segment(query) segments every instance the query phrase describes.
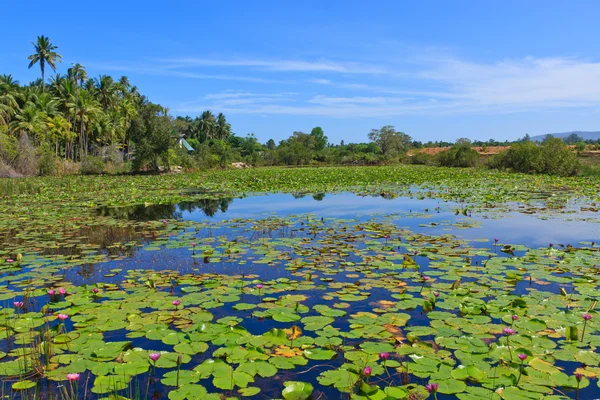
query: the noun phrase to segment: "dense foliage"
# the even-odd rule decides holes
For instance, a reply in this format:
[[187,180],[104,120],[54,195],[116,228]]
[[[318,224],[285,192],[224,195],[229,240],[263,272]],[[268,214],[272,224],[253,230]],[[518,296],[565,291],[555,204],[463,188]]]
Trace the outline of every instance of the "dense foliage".
[[509,169],[517,172],[532,173],[540,173],[564,176],[576,175],[579,167],[579,163],[576,156],[565,144],[562,140],[555,138],[550,138],[541,143],[528,142],[518,143],[514,145],[508,150],[494,157],[489,164],[490,168]]
[[448,150],[441,152],[437,155],[437,160],[439,165],[447,167],[461,167],[459,168],[473,167],[477,165],[480,157],[479,153],[471,148],[469,144],[457,144]]

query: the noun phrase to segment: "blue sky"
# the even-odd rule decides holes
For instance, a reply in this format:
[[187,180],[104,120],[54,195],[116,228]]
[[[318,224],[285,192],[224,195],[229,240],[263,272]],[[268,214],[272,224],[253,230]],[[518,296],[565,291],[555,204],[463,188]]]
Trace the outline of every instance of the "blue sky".
[[307,131],[319,124],[333,143],[364,141],[371,128],[389,124],[419,140],[453,140],[462,136],[477,139],[514,139],[523,136],[575,130],[600,130],[600,52],[598,48],[600,1],[428,1],[265,1],[80,1],[72,6],[35,0],[5,3],[0,43],[0,73],[10,73],[23,83],[39,77],[39,68],[28,70],[26,57],[32,53],[31,41],[41,34],[49,36],[64,57],[57,71],[64,73],[71,63],[81,62],[93,77],[105,72],[116,77],[125,75],[153,101],[169,107],[174,115],[196,115],[206,109],[225,113],[237,135],[254,132],[261,141],[283,139],[296,130]]

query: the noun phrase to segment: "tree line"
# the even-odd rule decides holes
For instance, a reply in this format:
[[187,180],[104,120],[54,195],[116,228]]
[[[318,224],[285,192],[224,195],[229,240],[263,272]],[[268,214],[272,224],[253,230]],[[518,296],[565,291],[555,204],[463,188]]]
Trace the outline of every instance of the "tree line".
[[[0,75],[0,172],[9,170],[26,175],[55,173],[58,165],[80,164],[84,172],[108,172],[106,165],[127,165],[134,170],[157,169],[161,166],[206,167],[223,166],[232,161],[244,161],[254,165],[303,165],[315,163],[375,163],[393,160],[411,147],[411,137],[388,126],[374,130],[369,135],[370,143],[330,144],[321,127],[315,127],[310,133],[296,132],[278,143],[271,139],[261,144],[253,133],[243,137],[235,135],[224,114],[215,114],[208,110],[194,118],[187,116],[172,117],[167,107],[153,103],[134,86],[126,75],[116,79],[108,75],[89,76],[84,66],[78,63],[70,66],[64,75],[56,71],[63,58],[56,47],[47,36],[39,36],[33,43],[34,51],[28,58],[30,68],[39,67],[41,78],[23,86],[9,74]],[[193,149],[190,153],[179,145],[181,139],[186,139]]]
[[[126,75],[116,79],[108,75],[89,76],[83,64],[72,64],[64,74],[55,72],[62,59],[56,47],[47,36],[39,36],[33,44],[34,50],[28,58],[30,68],[39,67],[41,78],[23,86],[10,75],[0,75],[0,176],[32,175],[79,171],[85,173],[108,173],[159,169],[176,165],[187,169],[221,167],[239,161],[255,166],[333,164],[375,164],[407,161],[407,150],[428,147],[447,147],[454,150],[458,156],[447,153],[439,158],[441,164],[464,166],[472,165],[473,153],[464,149],[469,146],[487,146],[510,145],[514,142],[458,140],[454,142],[443,141],[422,143],[388,125],[371,131],[367,143],[330,143],[322,128],[316,127],[309,133],[298,131],[278,143],[271,139],[261,144],[254,133],[242,137],[235,135],[225,115],[207,110],[198,116],[172,116],[167,107],[153,103],[134,86]],[[423,156],[412,157],[413,163],[432,163],[431,159]],[[571,135],[564,142],[582,142],[579,137]],[[191,151],[180,145],[183,138],[190,144]],[[531,140],[527,134],[519,143]],[[47,80],[49,69],[53,74]]]

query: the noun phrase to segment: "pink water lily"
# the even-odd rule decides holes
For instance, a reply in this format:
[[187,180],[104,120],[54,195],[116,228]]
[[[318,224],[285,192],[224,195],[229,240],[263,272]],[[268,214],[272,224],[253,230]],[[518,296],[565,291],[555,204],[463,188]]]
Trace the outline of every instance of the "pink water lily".
[[517,355],[517,356],[519,359],[523,361],[527,359],[528,356],[526,354],[520,353],[518,354]]
[[7,261],[5,262],[9,263],[13,263],[15,261],[13,259],[9,258],[5,260]]
[[181,302],[178,298],[177,300],[173,300],[172,303],[172,305],[176,306],[176,307],[180,305],[181,303]]
[[426,385],[426,389],[427,389],[429,393],[437,393],[439,387],[437,383],[430,383]]
[[66,293],[66,289],[61,287],[61,288],[58,289],[59,294],[61,295],[65,295]]
[[47,289],[47,294],[51,296],[54,296],[55,294],[55,290],[51,289],[49,289],[48,291]]
[[93,289],[92,287],[92,291],[95,295],[96,294],[99,292],[99,289],[94,287]]
[[161,354],[159,353],[150,353],[149,356],[150,359],[155,362],[161,357]]
[[14,307],[16,308],[20,308],[23,307],[24,303],[21,301],[15,301],[14,303]]
[[256,288],[260,290],[261,289],[264,287],[262,284],[258,284],[257,283]]
[[368,366],[364,368],[363,372],[365,376],[370,376],[372,372],[372,368]]
[[516,331],[511,328],[504,328],[502,332],[508,336],[514,335]]
[[379,357],[380,359],[385,361],[389,359],[390,354],[387,352],[383,352],[379,354]]
[[78,373],[71,373],[66,376],[69,381],[76,381],[80,379],[80,374]]
[[584,313],[582,316],[584,320],[588,321],[592,319],[592,315],[588,313]]
[[68,319],[70,317],[66,314],[59,313],[57,316],[57,317],[59,320],[64,321]]

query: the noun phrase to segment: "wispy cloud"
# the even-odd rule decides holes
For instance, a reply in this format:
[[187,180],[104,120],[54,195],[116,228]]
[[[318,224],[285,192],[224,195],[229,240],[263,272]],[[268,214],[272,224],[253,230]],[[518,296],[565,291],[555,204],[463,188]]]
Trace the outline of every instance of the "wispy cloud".
[[235,60],[200,58],[167,58],[157,60],[173,68],[206,67],[239,68],[246,68],[263,70],[268,71],[293,72],[328,72],[350,74],[386,74],[390,72],[384,67],[356,62],[335,62],[327,60],[308,61],[304,60],[277,60],[255,59],[239,59]]
[[528,57],[490,62],[476,62],[446,55],[437,57],[428,55],[425,57],[412,57],[410,62],[402,64],[382,61],[377,65],[358,61],[306,60],[277,60],[254,58],[227,59],[211,58],[165,58],[154,60],[146,65],[123,64],[103,65],[108,69],[183,78],[252,83],[264,85],[267,90],[261,91],[257,85],[250,91],[238,92],[226,91],[207,93],[197,101],[185,102],[172,108],[179,112],[198,112],[207,108],[234,114],[297,115],[329,116],[342,118],[383,117],[406,115],[439,115],[485,113],[492,114],[547,110],[596,107],[600,100],[600,63],[582,59],[561,57],[543,58]]

